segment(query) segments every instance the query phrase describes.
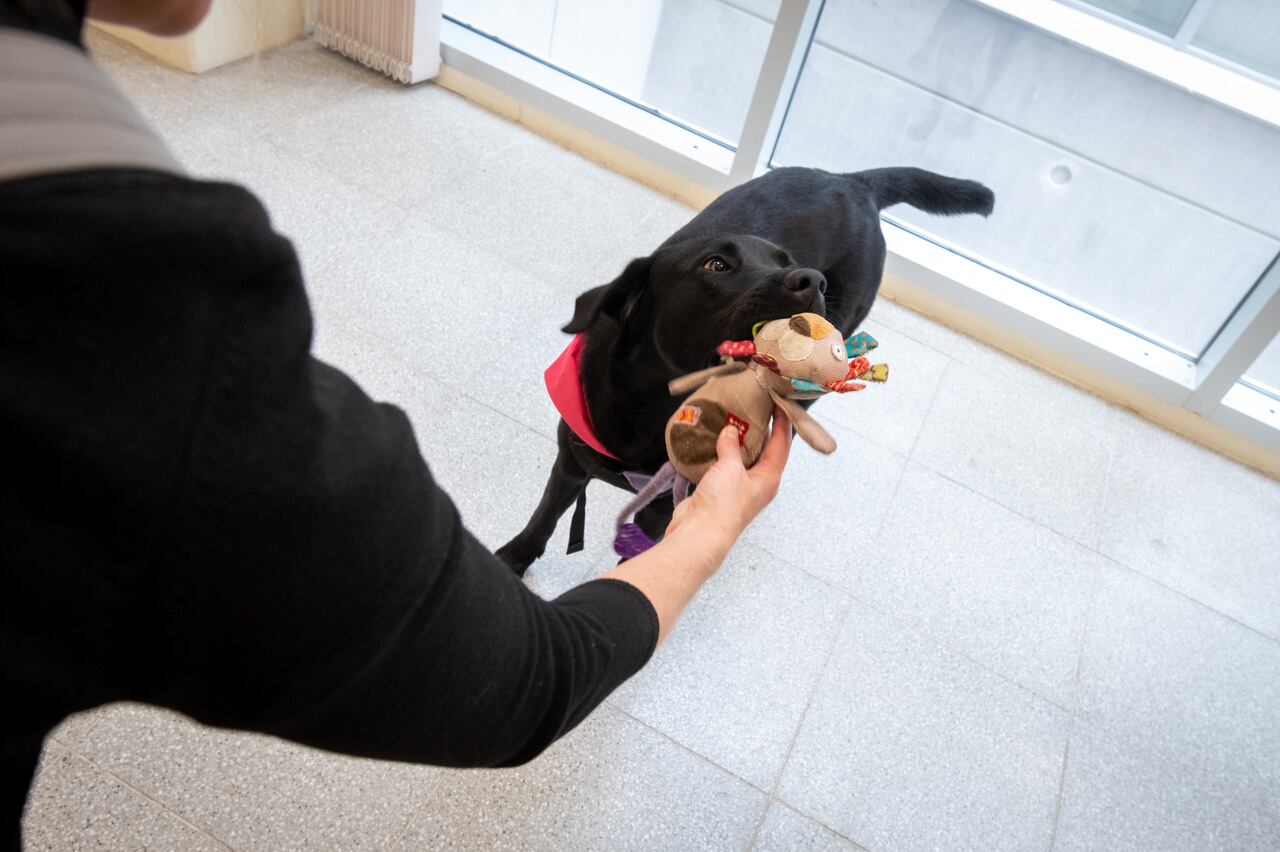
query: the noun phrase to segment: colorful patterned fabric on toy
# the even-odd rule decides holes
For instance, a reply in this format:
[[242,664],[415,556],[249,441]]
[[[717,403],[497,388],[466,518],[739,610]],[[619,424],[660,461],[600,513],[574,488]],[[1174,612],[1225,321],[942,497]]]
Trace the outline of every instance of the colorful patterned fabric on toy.
[[780,375],[781,371],[776,359],[766,354],[761,353],[757,353],[752,356],[752,362],[759,364],[774,373]]
[[828,392],[827,388],[814,382],[805,379],[797,378],[791,378],[791,385],[794,392],[804,394],[824,394]]
[[756,349],[754,341],[730,341],[726,340],[717,347],[717,354],[723,358],[732,358],[738,360],[747,360],[752,358],[756,353]]
[[852,359],[862,355],[878,346],[878,343],[874,337],[867,332],[860,332],[847,338],[845,342],[847,357]]
[[887,382],[889,370],[889,365],[885,363],[871,365],[867,371],[854,377],[865,381]]

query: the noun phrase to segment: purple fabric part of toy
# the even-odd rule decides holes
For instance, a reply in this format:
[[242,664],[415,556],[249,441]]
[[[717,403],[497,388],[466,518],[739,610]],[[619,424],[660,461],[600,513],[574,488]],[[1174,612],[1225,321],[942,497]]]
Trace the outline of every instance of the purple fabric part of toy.
[[673,501],[673,505],[678,506],[683,500],[688,498],[691,486],[691,482],[680,474],[677,474],[672,486]]
[[614,551],[620,556],[626,559],[634,558],[654,546],[655,542],[635,523],[628,522],[622,524],[618,527],[613,546]]
[[[623,475],[633,489],[638,492],[644,489],[653,478],[653,476],[639,471],[624,471]],[[670,486],[668,485],[655,492],[654,496],[657,496],[665,492]]]
[[[626,558],[636,555],[652,546],[654,542],[637,525],[626,520],[670,488],[678,475],[671,463],[667,461],[623,508],[617,517],[614,550]],[[624,552],[621,548],[628,548],[628,552]]]

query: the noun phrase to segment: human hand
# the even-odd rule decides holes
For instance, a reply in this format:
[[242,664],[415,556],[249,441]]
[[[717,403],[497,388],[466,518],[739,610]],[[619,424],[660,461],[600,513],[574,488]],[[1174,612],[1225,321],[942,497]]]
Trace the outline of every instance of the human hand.
[[692,495],[677,506],[667,532],[668,536],[692,529],[703,535],[722,536],[726,550],[777,493],[782,472],[788,460],[792,437],[792,426],[782,409],[775,409],[770,435],[757,462],[749,470],[742,463],[737,429],[729,425],[719,434],[716,447],[719,460],[706,471]]
[[790,451],[792,424],[782,411],[775,409],[771,432],[759,459],[749,470],[743,465],[736,428],[729,426],[719,434],[716,447],[718,460],[705,472],[694,493],[677,507],[662,541],[632,559],[627,559],[603,576],[630,583],[648,598],[659,618],[659,643],[667,636],[690,598],[718,569],[738,536],[775,495]]

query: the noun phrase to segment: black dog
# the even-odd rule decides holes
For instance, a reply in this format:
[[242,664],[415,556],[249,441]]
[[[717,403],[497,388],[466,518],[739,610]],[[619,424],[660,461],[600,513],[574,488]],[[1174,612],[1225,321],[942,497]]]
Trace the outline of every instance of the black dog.
[[[723,194],[648,256],[632,260],[617,279],[578,296],[573,318],[562,330],[572,334],[586,333],[580,378],[595,435],[617,460],[593,450],[561,420],[558,430],[558,455],[539,506],[524,529],[497,552],[519,575],[541,555],[561,515],[578,500],[571,551],[580,534],[585,488],[592,477],[632,491],[624,471],[652,473],[666,461],[664,426],[681,401],[668,393],[669,380],[716,363],[716,345],[727,339],[750,339],[753,323],[805,311],[823,314],[847,336],[866,318],[881,282],[886,251],[879,216],[881,209],[903,202],[933,214],[991,213],[995,197],[984,185],[912,168],[886,168],[841,175],[807,168],[779,168]],[[649,504],[635,520],[652,539],[659,539],[671,517],[670,497]]]

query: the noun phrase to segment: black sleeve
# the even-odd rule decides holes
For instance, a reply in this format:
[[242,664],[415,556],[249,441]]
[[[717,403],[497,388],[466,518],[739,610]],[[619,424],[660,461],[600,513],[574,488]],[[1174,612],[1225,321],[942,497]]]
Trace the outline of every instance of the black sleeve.
[[371,401],[347,376],[309,356],[310,320],[292,252],[282,253],[270,287],[242,291],[212,317],[210,369],[196,418],[193,444],[161,559],[156,607],[169,677],[156,682],[155,699],[209,723],[260,730],[321,747],[367,756],[461,766],[511,765],[529,760],[565,733],[646,662],[656,643],[658,624],[651,602],[634,587],[620,581],[591,581],[548,603],[532,593],[464,528],[454,505],[433,481],[402,411]]
[[462,766],[501,765],[527,761],[568,730],[647,660],[657,640],[657,618],[646,596],[622,582],[593,581],[548,602],[537,597],[466,531],[453,504],[433,481],[402,411],[370,400],[345,374],[310,357],[311,318],[292,246],[273,232],[261,206],[241,188],[139,172],[102,171],[37,178],[0,185],[0,252],[7,280],[0,290],[0,442],[9,453],[0,484],[0,534],[8,561],[0,603],[0,685],[22,715],[3,736],[2,780],[25,785],[40,737],[68,713],[108,701],[137,700],[168,706],[209,724],[255,730],[357,755]]
[[511,765],[531,759],[577,723],[648,659],[656,642],[658,620],[646,596],[620,581],[591,581],[548,603],[533,594],[464,528],[453,504],[434,482],[420,456],[407,418],[396,408],[371,402],[345,375],[308,357],[271,378],[259,365],[229,408],[254,414],[212,413],[216,425],[191,467],[191,487],[176,525],[174,596],[163,602],[172,678],[158,699],[209,723],[257,729],[321,747],[374,757],[461,766]]

